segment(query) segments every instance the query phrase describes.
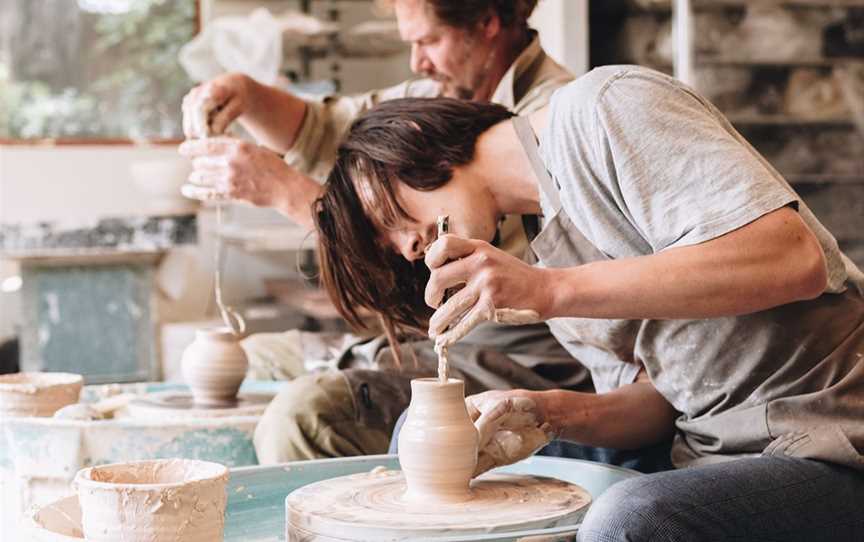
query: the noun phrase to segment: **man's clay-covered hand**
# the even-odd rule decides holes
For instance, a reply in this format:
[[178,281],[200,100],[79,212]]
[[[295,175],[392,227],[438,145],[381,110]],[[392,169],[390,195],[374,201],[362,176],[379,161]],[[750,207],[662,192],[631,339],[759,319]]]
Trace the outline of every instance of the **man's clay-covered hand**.
[[479,434],[479,445],[478,462],[474,477],[494,468],[514,463],[531,456],[556,437],[555,433],[550,424],[545,421],[537,396],[522,390],[512,391],[491,391],[467,397],[466,404],[469,414],[474,422]]
[[[268,206],[283,209],[309,207],[321,188],[312,181],[298,174],[275,152],[250,142],[230,137],[215,137],[211,138],[187,140],[180,146],[179,153],[192,159],[193,170],[182,190],[185,196],[200,199],[232,199],[245,201],[258,206]],[[302,216],[296,219],[303,223]]]
[[[486,321],[515,325],[523,325],[542,321],[542,309],[548,302],[547,297],[549,285],[543,276],[544,269],[531,266],[483,241],[465,239],[452,235],[444,235],[431,244],[426,253],[425,262],[432,272],[425,291],[425,299],[428,305],[437,309],[430,320],[429,335],[435,342],[437,348],[446,347],[458,341],[478,325]],[[460,285],[464,286],[442,304],[444,293],[447,289]]]
[[251,102],[250,78],[244,74],[233,73],[223,75],[195,87],[183,98],[182,107],[184,133],[187,139],[205,138],[217,135],[222,135],[231,123],[247,111]]

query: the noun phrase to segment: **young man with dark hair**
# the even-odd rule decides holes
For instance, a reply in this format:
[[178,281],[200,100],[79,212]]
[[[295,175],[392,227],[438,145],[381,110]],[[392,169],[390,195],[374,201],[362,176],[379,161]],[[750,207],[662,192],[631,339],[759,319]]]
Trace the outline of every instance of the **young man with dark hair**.
[[[446,96],[498,103],[516,112],[529,113],[545,106],[552,92],[573,79],[570,74],[546,55],[528,21],[537,0],[395,0],[387,2],[394,8],[402,37],[411,44],[411,69],[422,78],[357,96],[329,97],[321,101],[306,101],[238,74],[224,76],[193,89],[184,102],[184,119],[189,138],[218,134],[237,118],[262,145],[225,137],[188,140],[180,151],[193,159],[192,191],[204,198],[215,195],[274,207],[292,219],[311,228],[311,204],[321,193],[320,181],[332,167],[339,141],[353,119],[379,102],[409,96]],[[254,442],[260,463],[387,452],[390,434],[398,416],[407,406],[411,377],[433,374],[437,363],[431,342],[413,342],[409,349],[420,359],[417,366],[407,350],[400,368],[384,337],[353,343],[336,357],[331,370],[301,376],[286,384],[268,408],[257,427]],[[490,325],[478,329],[450,352],[454,368],[472,391],[520,387],[590,389],[590,379],[581,364],[561,348],[543,325],[512,328]],[[505,217],[498,229],[498,246],[521,258],[528,244],[519,216]],[[244,345],[252,360],[279,358],[287,349],[281,336],[253,335]],[[628,465],[647,469],[662,468],[668,461],[660,450],[659,465]],[[605,461],[625,461],[605,455]],[[286,153],[284,162],[277,153]]]
[[[454,100],[407,99],[385,103],[353,123],[316,209],[321,262],[328,291],[347,318],[357,306],[379,313],[393,326],[413,326],[427,318],[418,300],[435,309],[428,330],[439,346],[453,345],[478,322],[493,320],[501,309],[532,310],[591,372],[597,395],[565,390],[488,392],[466,399],[474,416],[509,416],[515,409],[532,420],[524,429],[527,440],[541,426],[563,439],[596,446],[639,447],[654,443],[673,419],[676,427],[672,458],[678,470],[642,476],[617,484],[592,505],[579,532],[579,540],[864,540],[864,441],[864,276],[783,178],[734,129],[718,110],[687,86],[663,74],[631,65],[598,68],[556,92],[548,108],[528,117],[515,117],[495,104],[467,104]],[[527,224],[537,265],[530,265],[490,245],[496,221],[505,214],[542,215],[535,228]],[[534,450],[528,445],[501,455],[499,450],[480,450],[487,468],[524,458]],[[429,266],[431,278],[411,280],[389,269],[397,259]],[[436,216],[453,218],[452,233],[436,239]],[[444,302],[445,290],[461,288]]]

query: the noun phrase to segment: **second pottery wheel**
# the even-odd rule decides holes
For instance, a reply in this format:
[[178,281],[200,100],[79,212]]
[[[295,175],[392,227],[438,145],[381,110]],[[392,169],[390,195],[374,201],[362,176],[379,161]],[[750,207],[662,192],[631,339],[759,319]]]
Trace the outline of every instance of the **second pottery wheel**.
[[451,504],[431,505],[427,503],[409,503],[404,500],[405,480],[400,471],[376,470],[371,472],[340,477],[308,485],[290,494],[286,500],[286,540],[291,541],[331,541],[354,540],[381,541],[426,539],[458,535],[472,535],[530,529],[539,529],[577,523],[585,513],[591,501],[591,495],[578,485],[547,477],[512,474],[486,474],[471,483],[472,500]]
[[255,393],[240,393],[234,403],[220,406],[202,405],[194,402],[191,393],[185,392],[162,392],[149,394],[132,400],[127,407],[129,416],[136,418],[146,418],[169,415],[185,418],[202,418],[240,416],[260,416],[273,398],[273,394]]

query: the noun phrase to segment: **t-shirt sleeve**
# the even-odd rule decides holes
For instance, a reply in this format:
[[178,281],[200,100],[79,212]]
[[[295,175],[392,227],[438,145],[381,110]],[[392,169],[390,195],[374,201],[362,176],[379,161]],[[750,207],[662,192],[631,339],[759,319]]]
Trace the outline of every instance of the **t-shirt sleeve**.
[[659,75],[638,73],[626,73],[608,82],[598,95],[594,111],[596,164],[604,171],[595,178],[610,184],[601,188],[613,200],[655,253],[673,247],[696,244],[715,238],[741,227],[772,211],[791,204],[797,206],[797,197],[774,169],[738,134],[718,111],[685,86]]

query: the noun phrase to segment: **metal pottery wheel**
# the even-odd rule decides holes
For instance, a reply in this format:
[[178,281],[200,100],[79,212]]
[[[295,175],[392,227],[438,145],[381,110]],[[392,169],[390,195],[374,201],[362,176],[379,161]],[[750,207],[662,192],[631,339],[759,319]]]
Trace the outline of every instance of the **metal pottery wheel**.
[[195,403],[190,392],[159,392],[151,393],[131,401],[127,407],[128,412],[131,417],[140,418],[171,415],[186,418],[194,417],[201,418],[238,416],[260,416],[273,398],[273,394],[257,393],[240,393],[233,403],[221,405],[204,405]]
[[404,500],[405,482],[401,471],[377,470],[372,472],[339,477],[306,486],[290,494],[286,500],[286,540],[291,541],[312,541],[323,542],[357,540],[375,541],[412,540],[547,528],[578,523],[591,501],[591,495],[580,486],[553,478],[518,474],[487,474],[473,481],[471,488],[474,497],[470,501],[443,505],[432,505],[428,503],[409,503]]

